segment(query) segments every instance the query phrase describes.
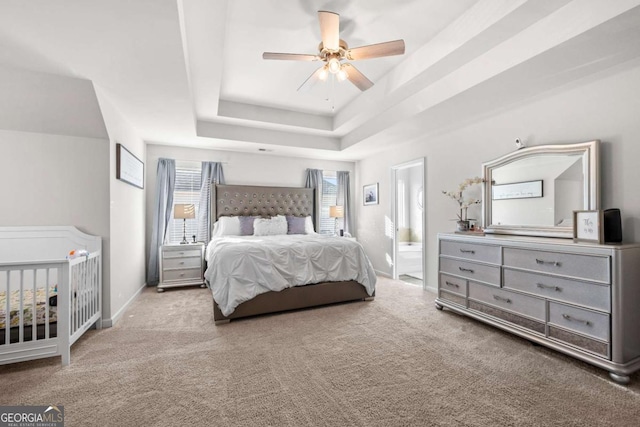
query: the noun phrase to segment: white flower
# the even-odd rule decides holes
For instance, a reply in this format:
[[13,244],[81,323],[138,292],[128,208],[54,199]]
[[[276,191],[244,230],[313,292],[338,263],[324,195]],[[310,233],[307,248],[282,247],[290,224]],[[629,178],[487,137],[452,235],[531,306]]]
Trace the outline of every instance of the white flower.
[[477,199],[465,199],[463,193],[469,186],[481,183],[485,181],[479,177],[475,177],[466,179],[460,184],[457,191],[442,191],[443,194],[451,198],[457,202],[459,206],[460,212],[457,216],[459,220],[467,220],[467,209],[472,205],[481,203],[481,200]]

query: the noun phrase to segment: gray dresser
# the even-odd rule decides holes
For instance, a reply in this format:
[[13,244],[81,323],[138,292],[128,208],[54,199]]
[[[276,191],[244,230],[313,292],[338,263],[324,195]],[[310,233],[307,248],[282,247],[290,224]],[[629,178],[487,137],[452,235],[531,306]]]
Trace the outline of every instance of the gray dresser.
[[629,380],[629,375],[640,368],[640,244],[610,245],[575,243],[568,239],[491,235],[439,234],[439,280],[436,307],[440,309],[444,307],[495,326],[607,370],[615,381],[626,384]]

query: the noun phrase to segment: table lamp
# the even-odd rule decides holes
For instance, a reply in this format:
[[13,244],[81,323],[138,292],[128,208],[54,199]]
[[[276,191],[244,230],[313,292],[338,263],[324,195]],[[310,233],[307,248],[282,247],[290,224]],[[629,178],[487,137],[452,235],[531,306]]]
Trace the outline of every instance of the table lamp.
[[330,206],[329,212],[329,216],[333,218],[335,218],[335,228],[334,230],[336,234],[341,234],[339,233],[338,232],[338,219],[344,217],[344,207],[342,206]]
[[174,219],[183,219],[183,240],[179,243],[183,244],[187,244],[189,243],[186,238],[186,219],[191,219],[195,218],[195,205],[191,204],[174,204]]

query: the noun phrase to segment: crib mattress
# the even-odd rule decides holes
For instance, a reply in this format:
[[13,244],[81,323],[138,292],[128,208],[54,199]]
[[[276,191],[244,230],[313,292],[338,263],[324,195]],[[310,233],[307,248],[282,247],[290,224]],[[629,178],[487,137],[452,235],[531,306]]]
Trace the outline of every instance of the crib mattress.
[[[23,326],[29,326],[33,325],[34,313],[35,311],[36,324],[39,325],[45,324],[47,306],[49,309],[49,322],[56,322],[57,318],[57,306],[50,306],[46,300],[46,294],[44,286],[36,289],[36,310],[33,309],[33,289],[28,289],[24,290],[22,299],[23,301]],[[10,309],[10,327],[18,327],[20,324],[20,290],[15,290],[10,293],[9,299]],[[6,327],[7,312],[6,314],[7,300],[7,294],[5,290],[0,293],[0,330]],[[56,295],[56,286],[52,286],[49,291],[49,297]]]

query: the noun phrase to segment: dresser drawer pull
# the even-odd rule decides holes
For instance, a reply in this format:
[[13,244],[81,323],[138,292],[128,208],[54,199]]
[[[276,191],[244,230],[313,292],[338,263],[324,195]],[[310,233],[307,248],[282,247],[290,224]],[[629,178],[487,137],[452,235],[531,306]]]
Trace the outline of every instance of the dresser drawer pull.
[[454,288],[459,288],[459,285],[458,284],[447,281],[445,281],[445,284],[449,286],[456,287]]
[[475,273],[473,269],[469,269],[461,267],[459,267],[459,270],[463,272]]
[[505,298],[497,295],[493,295],[493,298],[498,301],[506,302],[507,303],[511,303],[511,300],[509,298]]
[[184,265],[184,261],[182,261],[178,264],[183,265]]
[[180,277],[182,277],[186,274],[184,273],[182,273],[181,272]]
[[559,267],[561,266],[561,263],[556,261],[547,261],[539,259],[536,258],[536,263],[540,265],[544,265],[547,264]]
[[558,292],[562,291],[561,290],[561,288],[556,286],[550,285],[546,285],[541,283],[537,283],[537,287],[543,289],[552,289]]
[[573,321],[581,323],[583,323],[588,326],[591,326],[592,324],[590,321],[581,319],[575,318],[567,314],[564,314],[563,312],[562,317],[565,319],[569,321]]
[[460,252],[462,253],[466,253],[475,254],[475,250],[471,250],[463,249],[461,247]]

